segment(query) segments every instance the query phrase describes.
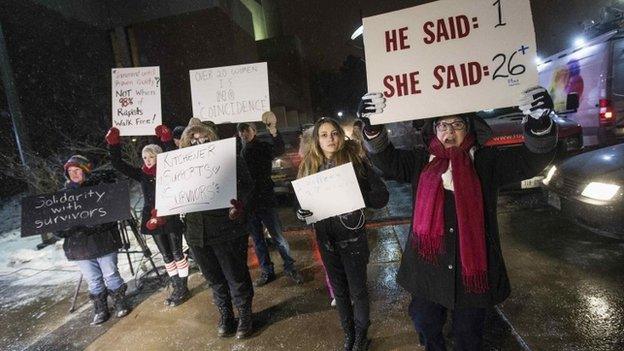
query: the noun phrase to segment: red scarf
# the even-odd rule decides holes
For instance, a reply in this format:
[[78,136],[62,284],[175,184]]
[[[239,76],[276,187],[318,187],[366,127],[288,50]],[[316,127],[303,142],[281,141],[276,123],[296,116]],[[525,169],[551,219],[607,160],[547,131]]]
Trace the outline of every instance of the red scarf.
[[153,176],[155,177],[156,175],[156,165],[151,166],[153,167],[148,167],[144,164],[143,163],[142,170],[146,175]]
[[475,142],[474,136],[469,133],[459,147],[447,148],[434,136],[429,144],[429,151],[435,158],[425,166],[420,175],[419,182],[415,199],[413,229],[413,245],[423,259],[429,263],[435,264],[439,255],[443,250],[445,229],[444,212],[444,190],[441,176],[447,171],[450,162],[454,187],[454,194],[457,220],[462,279],[466,291],[472,293],[485,293],[488,289],[483,202],[481,185],[469,153]]

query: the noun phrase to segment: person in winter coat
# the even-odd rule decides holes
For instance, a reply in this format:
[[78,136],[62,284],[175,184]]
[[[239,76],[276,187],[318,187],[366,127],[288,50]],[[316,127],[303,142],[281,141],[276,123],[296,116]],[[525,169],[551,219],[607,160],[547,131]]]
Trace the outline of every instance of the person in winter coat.
[[[294,265],[295,261],[291,256],[289,245],[282,233],[281,221],[275,208],[277,202],[274,190],[274,184],[271,178],[272,162],[275,157],[284,153],[284,142],[275,125],[274,119],[266,125],[273,140],[272,144],[261,140],[256,137],[257,132],[254,123],[239,123],[237,127],[238,133],[243,143],[241,154],[254,181],[254,191],[253,196],[246,211],[248,215],[248,227],[254,242],[255,252],[262,269],[262,275],[254,282],[254,286],[260,287],[276,279],[274,266],[271,260],[268,247],[264,236],[263,225],[267,228],[283,261],[284,272],[298,284],[303,283],[303,278]],[[264,115],[273,113],[269,111]]]
[[[125,295],[127,286],[120,274],[117,265],[117,253],[121,246],[121,239],[116,222],[90,226],[77,226],[56,233],[57,236],[64,238],[63,249],[68,260],[76,263],[88,284],[89,297],[94,307],[94,316],[91,324],[96,325],[107,321],[110,317],[107,300],[107,296],[111,296],[114,304],[115,314],[118,318],[126,316],[130,311]],[[67,180],[63,189],[65,190],[97,185],[101,181],[95,177],[91,177],[92,165],[88,159],[80,155],[75,155],[70,157],[64,165],[65,176]]]
[[524,92],[520,104],[524,114],[524,143],[522,147],[501,149],[483,146],[491,135],[491,128],[473,113],[428,119],[423,128],[424,147],[411,150],[396,150],[389,141],[385,126],[371,126],[367,117],[382,110],[384,102],[380,94],[365,94],[360,109],[365,124],[366,145],[373,163],[383,171],[384,176],[402,182],[411,183],[414,199],[411,229],[396,280],[412,297],[408,312],[427,350],[446,350],[442,331],[448,310],[452,311],[454,347],[459,350],[481,350],[486,309],[503,301],[510,295],[510,287],[500,246],[497,219],[497,199],[499,190],[503,185],[534,177],[542,171],[554,157],[558,129],[551,119],[552,99],[542,87],[535,87]]
[[[184,226],[177,215],[158,217],[155,207],[155,202],[157,155],[163,151],[159,145],[153,144],[146,145],[142,151],[143,166],[141,168],[133,166],[122,160],[119,129],[113,127],[107,133],[105,139],[109,147],[109,151],[113,168],[141,184],[144,202],[141,217],[141,232],[146,235],[152,235],[155,242],[163,258],[167,273],[171,280],[173,289],[169,297],[165,298],[165,305],[174,307],[183,303],[190,295],[187,285],[189,272],[189,264],[182,247],[182,238]],[[168,151],[173,149],[172,133],[165,125],[156,127],[156,135]]]
[[[220,313],[220,319],[217,330],[219,336],[228,336],[235,332],[238,339],[246,338],[252,334],[252,302],[254,291],[247,263],[248,232],[245,226],[245,209],[249,203],[253,189],[253,182],[242,158],[237,157],[236,162],[237,199],[231,199],[232,208],[188,213],[185,215],[186,227],[186,240],[193,254],[194,259],[213,291],[213,300]],[[196,118],[192,118],[184,131],[180,143],[180,147],[184,148],[218,140],[215,130]],[[233,304],[237,308],[239,316],[238,326],[234,317]]]
[[[315,223],[314,227],[320,254],[334,292],[341,323],[345,335],[344,350],[367,350],[370,341],[366,335],[370,324],[370,311],[367,284],[367,267],[369,256],[369,251],[365,227],[364,210],[358,210],[353,212],[328,218]],[[314,143],[306,153],[299,168],[298,177],[305,177],[330,168],[352,162],[364,200],[367,207],[380,208],[386,205],[389,195],[385,185],[366,162],[361,158],[360,145],[352,140],[347,140],[343,129],[336,120],[323,118],[316,122],[312,134]],[[308,210],[299,208],[297,215],[300,221],[313,214]]]

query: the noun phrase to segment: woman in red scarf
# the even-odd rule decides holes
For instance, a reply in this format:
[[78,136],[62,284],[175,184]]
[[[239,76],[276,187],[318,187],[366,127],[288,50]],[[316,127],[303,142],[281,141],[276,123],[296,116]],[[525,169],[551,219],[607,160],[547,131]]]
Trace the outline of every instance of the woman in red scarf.
[[373,163],[383,171],[385,177],[412,184],[414,200],[411,230],[397,276],[398,283],[412,295],[409,314],[427,350],[446,350],[442,330],[448,310],[452,310],[454,346],[458,350],[481,350],[486,309],[503,301],[509,296],[510,288],[500,246],[496,213],[498,189],[503,185],[534,177],[542,171],[554,157],[557,129],[550,117],[553,104],[546,90],[537,86],[524,92],[519,106],[524,114],[524,143],[522,147],[501,149],[483,146],[492,134],[489,126],[474,114],[453,115],[428,120],[422,130],[425,147],[408,150],[395,149],[388,139],[384,126],[371,126],[367,119],[371,114],[380,112],[385,105],[380,93],[364,95],[359,111],[365,124],[366,146]]

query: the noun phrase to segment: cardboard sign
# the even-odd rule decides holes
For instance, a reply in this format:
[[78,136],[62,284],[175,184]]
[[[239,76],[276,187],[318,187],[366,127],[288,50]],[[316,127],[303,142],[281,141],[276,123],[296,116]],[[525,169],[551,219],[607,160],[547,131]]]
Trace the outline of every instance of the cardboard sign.
[[387,106],[382,114],[371,118],[372,123],[377,124],[449,115],[516,105],[522,90],[537,84],[536,51],[535,36],[529,0],[473,0],[469,1],[441,0],[435,2],[363,19],[368,91],[384,93]]
[[292,181],[293,188],[302,209],[310,210],[314,214],[305,220],[308,224],[317,222],[327,218],[351,212],[365,207],[364,202],[354,170],[352,163],[348,163],[315,174]]
[[156,207],[160,216],[225,208],[231,207],[230,200],[236,198],[236,180],[236,150],[235,137],[158,154],[157,159],[156,192]]
[[162,124],[160,81],[160,77],[159,66],[151,67],[118,68],[112,69],[112,126],[118,128],[121,136],[142,135],[154,135],[156,126]]
[[193,116],[203,120],[208,120],[218,124],[231,122],[232,123],[260,121],[263,113],[270,110],[270,104],[267,63],[258,63],[194,70],[189,71],[190,75]]
[[92,226],[131,218],[128,182],[120,182],[118,183],[105,183],[94,186],[60,191],[53,194],[47,194],[25,197],[22,201],[22,218],[21,233],[22,237],[67,229],[76,226]]

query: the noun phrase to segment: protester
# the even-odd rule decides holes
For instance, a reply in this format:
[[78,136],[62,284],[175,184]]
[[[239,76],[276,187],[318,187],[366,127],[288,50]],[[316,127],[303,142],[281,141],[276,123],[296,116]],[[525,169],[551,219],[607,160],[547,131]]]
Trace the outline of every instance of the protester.
[[557,126],[551,121],[552,99],[542,87],[534,87],[522,93],[520,107],[524,114],[524,145],[519,148],[499,148],[483,146],[491,135],[491,128],[473,113],[429,119],[422,129],[426,146],[412,150],[398,150],[389,142],[386,128],[380,125],[371,126],[368,116],[383,111],[384,99],[380,94],[367,94],[363,98],[359,111],[365,124],[365,142],[373,163],[383,171],[384,176],[398,181],[411,183],[414,200],[411,230],[402,258],[397,278],[398,283],[412,295],[409,314],[417,331],[421,333],[427,350],[446,350],[442,331],[448,310],[452,310],[454,347],[459,350],[481,350],[486,309],[503,301],[509,296],[510,287],[501,251],[496,213],[498,191],[503,185],[534,177],[542,171],[553,158],[556,144]]
[[[157,215],[155,205],[157,154],[164,152],[159,145],[153,144],[146,145],[142,151],[143,164],[141,168],[133,166],[122,160],[119,130],[113,126],[107,133],[105,139],[108,145],[112,164],[115,169],[133,180],[140,182],[143,195],[143,207],[141,217],[141,232],[146,235],[152,235],[165,263],[165,268],[173,286],[170,296],[165,299],[165,305],[174,307],[183,303],[190,295],[188,287],[189,264],[182,248],[182,238],[184,227],[178,215],[161,217]],[[162,125],[155,128],[156,135],[167,151],[174,148],[172,141],[172,134],[168,127]]]
[[[60,237],[64,238],[63,249],[68,260],[76,263],[88,284],[89,296],[94,308],[94,315],[91,325],[98,325],[110,319],[110,314],[106,297],[111,296],[114,304],[115,316],[119,318],[127,315],[130,311],[125,295],[127,286],[120,274],[117,265],[117,252],[121,247],[121,239],[116,222],[92,226],[86,225],[73,227],[56,233]],[[88,159],[80,155],[73,155],[64,165],[65,176],[67,180],[63,190],[75,189],[99,184],[101,180],[91,176],[92,164]]]
[[[245,211],[252,195],[253,183],[243,159],[237,156],[236,163],[236,179],[237,199],[231,199],[233,208],[187,213],[185,217],[187,228],[185,235],[196,262],[213,291],[213,300],[220,313],[220,320],[218,326],[218,336],[228,336],[236,330],[236,337],[240,339],[250,336],[253,332],[252,323],[252,301],[254,293],[247,263],[248,232],[245,226],[246,216]],[[209,142],[216,141],[218,137],[214,129],[195,118],[191,118],[181,138],[180,147],[184,148]],[[234,317],[233,304],[237,307],[239,315],[238,326]]]
[[[322,260],[333,288],[342,326],[345,334],[344,350],[368,350],[369,341],[367,334],[370,323],[370,311],[367,284],[367,267],[369,252],[365,228],[364,210],[358,210],[353,212],[328,218],[315,223],[314,227]],[[389,195],[384,184],[361,157],[360,144],[351,140],[347,140],[343,128],[333,119],[323,118],[316,122],[312,134],[314,144],[305,155],[299,169],[298,177],[305,177],[327,169],[351,162],[355,170],[361,192],[367,207],[380,208],[386,205]],[[301,221],[313,214],[307,209],[299,209],[296,214]]]
[[179,149],[180,140],[183,132],[185,128],[185,126],[176,126],[173,130],[172,134],[173,136],[173,141],[177,149],[178,147]]
[[[264,236],[263,225],[266,227],[282,259],[284,267],[284,273],[298,284],[303,283],[303,278],[294,266],[295,261],[291,256],[289,245],[283,235],[279,216],[275,208],[277,202],[274,190],[274,184],[271,178],[272,160],[277,156],[284,153],[284,142],[275,125],[275,119],[271,118],[267,125],[267,129],[272,139],[272,144],[258,139],[256,127],[253,123],[241,123],[237,124],[237,130],[243,144],[241,154],[254,181],[254,191],[247,210],[248,216],[248,227],[254,242],[255,252],[262,269],[262,275],[253,283],[257,288],[272,281],[276,278],[268,247]],[[274,114],[270,111],[264,113],[263,120],[267,119],[266,114]]]

